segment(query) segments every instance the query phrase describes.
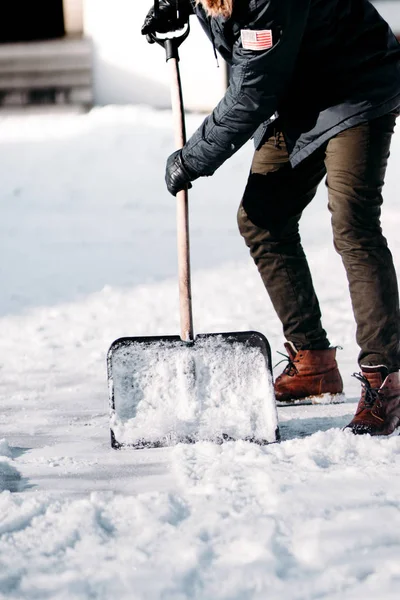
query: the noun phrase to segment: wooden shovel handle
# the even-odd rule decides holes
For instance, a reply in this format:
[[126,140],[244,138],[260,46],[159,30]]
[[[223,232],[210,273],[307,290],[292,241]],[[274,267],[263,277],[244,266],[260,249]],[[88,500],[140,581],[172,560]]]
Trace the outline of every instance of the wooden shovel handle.
[[[189,226],[188,209],[188,190],[186,189],[179,192],[176,197],[177,205],[177,238],[178,260],[179,293],[180,309],[181,339],[187,342],[194,340],[192,308],[190,261]],[[172,110],[174,123],[175,143],[178,149],[182,148],[186,141],[186,132],[183,100],[178,58],[170,58],[168,61],[170,72],[170,82]]]

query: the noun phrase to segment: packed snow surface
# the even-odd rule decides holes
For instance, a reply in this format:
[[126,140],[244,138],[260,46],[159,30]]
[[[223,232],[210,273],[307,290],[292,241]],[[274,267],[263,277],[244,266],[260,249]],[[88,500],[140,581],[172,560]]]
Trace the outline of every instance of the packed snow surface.
[[[341,347],[337,352],[347,399],[345,404],[278,408],[281,442],[262,447],[243,441],[215,444],[207,442],[149,450],[110,449],[106,354],[113,340],[122,337],[179,335],[179,320],[174,199],[166,193],[163,181],[165,158],[173,149],[171,114],[142,108],[108,107],[80,115],[53,113],[2,116],[0,120],[0,269],[2,292],[0,296],[0,599],[120,600],[213,600],[398,599],[400,578],[400,438],[357,437],[343,429],[354,413],[359,392],[355,329],[343,266],[333,249],[325,187],[321,188],[302,218],[302,235],[331,343]],[[252,330],[262,332],[271,344],[273,365],[281,360],[282,330],[236,226],[236,210],[247,176],[252,150],[250,142],[212,177],[196,181],[190,193],[190,217],[194,322],[196,334]],[[383,229],[398,267],[400,252],[399,187],[396,166],[400,159],[400,137],[396,132],[389,164],[382,217]],[[201,116],[188,117],[188,133],[199,124]]]

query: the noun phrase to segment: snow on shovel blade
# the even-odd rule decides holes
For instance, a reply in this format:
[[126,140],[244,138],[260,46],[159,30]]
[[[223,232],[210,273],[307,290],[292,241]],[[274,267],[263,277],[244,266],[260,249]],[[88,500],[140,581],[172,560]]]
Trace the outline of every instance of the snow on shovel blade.
[[107,357],[111,420],[111,442],[114,449],[129,445],[138,448],[169,446],[181,442],[192,443],[201,440],[210,440],[218,443],[228,440],[244,439],[263,444],[275,442],[279,439],[278,421],[271,373],[270,348],[267,340],[261,333],[251,331],[243,332],[198,335],[193,343],[185,343],[177,336],[129,338],[121,338],[112,343]]

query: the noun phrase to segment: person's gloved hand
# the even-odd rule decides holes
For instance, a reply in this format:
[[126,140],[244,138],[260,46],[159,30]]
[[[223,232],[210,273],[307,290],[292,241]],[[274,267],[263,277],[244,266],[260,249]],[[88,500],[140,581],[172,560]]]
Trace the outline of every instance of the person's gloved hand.
[[165,179],[168,190],[174,197],[180,191],[186,188],[192,188],[190,182],[197,178],[198,176],[190,172],[188,168],[183,163],[181,150],[177,150],[168,157],[167,161]]
[[160,0],[157,15],[154,12],[154,6],[148,11],[141,30],[142,35],[150,36],[148,34],[162,33],[166,33],[177,30],[182,29],[188,20],[189,16],[192,12],[190,3],[186,0],[179,0],[179,18],[178,18],[176,2],[173,0]]

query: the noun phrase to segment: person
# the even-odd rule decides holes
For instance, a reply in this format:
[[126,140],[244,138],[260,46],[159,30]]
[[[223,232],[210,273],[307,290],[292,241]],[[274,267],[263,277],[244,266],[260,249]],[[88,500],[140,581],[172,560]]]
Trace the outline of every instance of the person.
[[335,249],[340,254],[346,271],[356,326],[360,372],[354,375],[361,381],[361,397],[354,417],[347,426],[354,434],[391,435],[400,426],[400,320],[398,285],[392,256],[381,230],[380,220],[382,192],[392,136],[400,104],[400,46],[388,24],[368,0],[178,0],[160,0],[159,11],[149,10],[141,31],[146,35],[179,29],[192,13],[196,15],[215,48],[230,66],[229,86],[220,102],[182,148],[167,158],[166,179],[168,190],[174,195],[199,177],[209,176],[253,136],[255,151],[247,183],[238,212],[239,229],[254,260],[282,325],[288,352],[288,365],[274,383],[276,399],[285,402],[326,394],[336,397],[344,387],[336,359],[336,348],[331,346],[321,322],[320,308],[299,234],[299,223],[303,210],[312,200],[321,181],[326,177]]

